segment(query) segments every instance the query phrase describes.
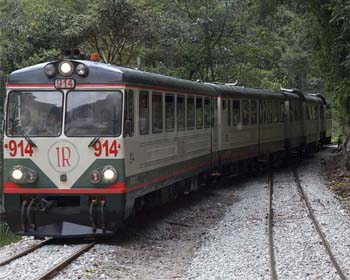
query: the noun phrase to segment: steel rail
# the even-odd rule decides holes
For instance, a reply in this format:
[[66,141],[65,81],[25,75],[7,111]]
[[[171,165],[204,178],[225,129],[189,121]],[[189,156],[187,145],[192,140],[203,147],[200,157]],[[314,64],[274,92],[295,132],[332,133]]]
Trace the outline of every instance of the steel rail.
[[316,218],[313,210],[309,200],[305,192],[304,191],[299,178],[296,168],[293,168],[293,173],[294,179],[301,197],[303,200],[307,208],[309,213],[309,217],[313,223],[322,241],[322,243],[326,251],[329,256],[331,261],[337,272],[340,278],[343,280],[347,279],[341,268],[334,255],[328,242],[327,241],[325,236],[321,229],[320,225]]
[[81,255],[86,252],[90,250],[97,243],[94,241],[83,246],[78,250],[72,253],[72,254],[65,258],[59,263],[47,271],[37,278],[37,280],[44,280],[53,278],[55,275],[66,267]]
[[12,256],[5,260],[0,262],[0,266],[3,266],[8,264],[13,261],[22,257],[44,246],[49,244],[50,243],[55,239],[51,238],[44,241],[25,250]]
[[271,274],[271,278],[272,280],[276,280],[278,279],[277,275],[276,266],[273,237],[273,202],[273,174],[274,173],[270,172],[268,177],[269,193],[269,200],[268,221],[268,227],[269,247],[270,267]]

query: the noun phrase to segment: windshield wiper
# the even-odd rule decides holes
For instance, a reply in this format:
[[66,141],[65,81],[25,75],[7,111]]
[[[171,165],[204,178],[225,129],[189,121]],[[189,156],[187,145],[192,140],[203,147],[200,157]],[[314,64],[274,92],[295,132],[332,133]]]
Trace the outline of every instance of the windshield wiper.
[[17,129],[22,135],[31,146],[36,148],[37,146],[26,133],[20,125],[16,122],[15,121],[15,126]]
[[96,136],[95,136],[93,140],[90,142],[88,146],[89,148],[94,146],[101,137],[102,136],[98,135]]

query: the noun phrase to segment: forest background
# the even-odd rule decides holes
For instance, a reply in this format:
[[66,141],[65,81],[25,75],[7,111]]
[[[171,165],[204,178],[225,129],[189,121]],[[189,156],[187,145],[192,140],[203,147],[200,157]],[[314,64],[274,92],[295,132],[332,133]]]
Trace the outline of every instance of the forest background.
[[214,82],[233,82],[238,81],[239,85],[263,88],[276,89],[281,87],[298,88],[306,92],[319,92],[327,96],[333,106],[333,116],[338,122],[346,134],[350,123],[350,0],[159,0],[0,0],[0,88],[4,86],[7,77],[10,72],[19,68],[37,63],[55,59],[62,56],[62,50],[68,48],[77,48],[86,53],[98,52],[101,61],[122,66],[131,67],[181,78]]

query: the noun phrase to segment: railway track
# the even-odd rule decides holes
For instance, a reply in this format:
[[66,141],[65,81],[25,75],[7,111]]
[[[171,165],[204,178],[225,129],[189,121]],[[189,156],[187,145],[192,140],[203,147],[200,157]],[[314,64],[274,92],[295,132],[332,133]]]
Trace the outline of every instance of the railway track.
[[53,277],[71,263],[81,255],[86,252],[90,250],[96,243],[97,242],[92,242],[83,246],[78,250],[75,251],[70,255],[54,266],[38,277],[37,280],[45,280],[50,279]]
[[[331,262],[338,274],[340,279],[347,279],[336,258],[324,234],[316,217],[307,195],[304,190],[302,185],[296,168],[293,168],[293,178],[299,194],[307,211],[309,219],[311,220],[313,227],[316,231],[327,254]],[[271,280],[277,280],[278,278],[276,264],[278,260],[276,262],[275,255],[274,237],[273,230],[274,221],[273,208],[273,191],[274,185],[273,172],[270,172],[268,177],[269,197],[268,222],[269,255],[270,261]]]
[[[88,251],[98,243],[98,241],[95,241],[82,245],[79,249],[75,250],[70,254],[66,256],[61,258],[59,262],[55,264],[44,272],[38,277],[33,279],[41,280],[54,278],[53,277],[66,267],[81,255]],[[33,253],[42,247],[50,245],[55,243],[56,239],[51,238],[32,246],[29,248],[24,250],[19,253],[15,254],[8,258],[0,262],[0,266],[5,266],[29,254]],[[17,268],[20,269],[20,267]]]
[[15,260],[16,260],[31,253],[40,248],[53,242],[53,239],[48,239],[44,241],[39,243],[39,244],[34,245],[27,249],[23,250],[23,251],[13,255],[10,257],[2,261],[0,261],[0,266],[3,266],[8,264]]

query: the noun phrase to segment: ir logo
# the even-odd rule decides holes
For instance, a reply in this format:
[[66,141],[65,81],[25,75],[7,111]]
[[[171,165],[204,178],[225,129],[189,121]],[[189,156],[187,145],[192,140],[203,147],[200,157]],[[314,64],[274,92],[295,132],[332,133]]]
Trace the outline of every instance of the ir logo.
[[66,141],[61,141],[57,142],[51,146],[48,153],[48,157],[50,164],[52,168],[59,172],[68,172],[72,170],[78,165],[79,159],[79,155],[78,151],[73,143]]
[[71,151],[70,147],[56,147],[57,161],[57,166],[58,168],[71,166],[71,165],[69,161],[71,157]]

